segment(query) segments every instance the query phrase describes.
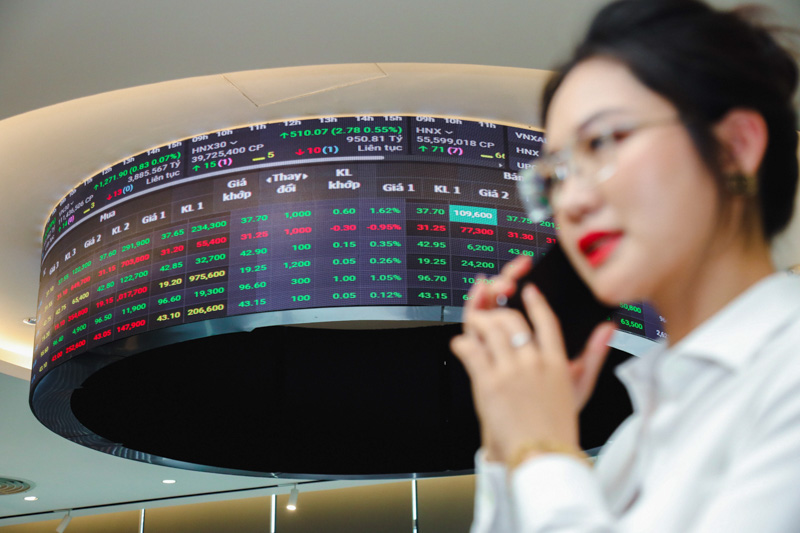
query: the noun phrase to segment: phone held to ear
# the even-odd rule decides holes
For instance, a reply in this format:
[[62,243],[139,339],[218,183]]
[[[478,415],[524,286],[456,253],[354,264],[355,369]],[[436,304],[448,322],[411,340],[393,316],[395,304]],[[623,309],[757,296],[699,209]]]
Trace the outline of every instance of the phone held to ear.
[[559,245],[555,244],[545,252],[544,257],[537,262],[526,276],[519,280],[517,292],[510,296],[505,305],[521,311],[530,322],[521,299],[521,290],[527,283],[533,283],[545,297],[560,323],[568,357],[572,359],[578,357],[582,351],[588,338],[596,326],[601,322],[610,319],[615,309],[604,304],[597,300],[589,288],[575,270]]

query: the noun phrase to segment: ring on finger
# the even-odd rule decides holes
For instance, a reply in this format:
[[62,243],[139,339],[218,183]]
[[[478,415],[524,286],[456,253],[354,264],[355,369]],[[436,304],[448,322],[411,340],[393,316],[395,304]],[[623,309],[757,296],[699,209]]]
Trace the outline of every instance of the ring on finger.
[[515,348],[520,348],[528,343],[532,340],[531,334],[526,332],[523,332],[514,334],[511,338],[510,341],[511,346]]

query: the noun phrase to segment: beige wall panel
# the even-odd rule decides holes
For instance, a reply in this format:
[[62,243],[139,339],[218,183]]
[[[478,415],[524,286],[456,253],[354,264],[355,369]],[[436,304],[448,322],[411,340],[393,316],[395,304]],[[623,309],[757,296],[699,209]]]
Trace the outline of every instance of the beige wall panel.
[[[66,533],[138,533],[140,512],[136,511],[124,512],[86,516],[79,516],[73,517],[67,528]],[[60,523],[60,519],[10,526],[0,527],[0,533],[52,533]]]
[[469,531],[472,520],[474,504],[475,476],[470,475],[418,480],[418,513],[419,533],[465,533]]
[[289,495],[278,495],[277,533],[352,533],[356,532],[385,533],[408,533],[412,531],[411,481],[369,486],[304,493],[301,485],[297,510],[292,512],[285,509]]
[[270,497],[259,497],[246,499],[204,503],[171,507],[150,509],[146,511],[145,533],[264,533],[269,531],[269,525],[271,509]]

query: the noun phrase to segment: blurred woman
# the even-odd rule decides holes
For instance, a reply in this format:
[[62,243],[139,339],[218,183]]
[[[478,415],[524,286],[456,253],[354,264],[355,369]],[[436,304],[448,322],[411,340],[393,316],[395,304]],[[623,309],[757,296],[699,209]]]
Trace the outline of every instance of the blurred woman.
[[482,447],[477,456],[478,483],[473,531],[624,532],[795,531],[800,519],[800,277],[775,272],[769,253],[770,241],[791,219],[798,177],[796,115],[791,102],[799,80],[796,61],[744,11],[718,11],[697,0],[621,0],[608,5],[597,16],[570,61],[555,73],[545,91],[542,108],[548,149],[526,180],[535,217],[553,215],[559,227],[559,241],[576,270],[602,302],[648,301],[667,319],[668,343],[616,369],[631,397],[635,412],[612,436],[593,468],[578,447],[578,413],[591,394],[614,327],[599,324],[579,359],[567,360],[557,319],[535,286],[520,287],[535,334],[521,313],[498,306],[498,297],[510,295],[531,265],[523,259],[507,265],[493,283],[477,283],[464,313],[464,331],[451,345],[470,375],[482,433]]

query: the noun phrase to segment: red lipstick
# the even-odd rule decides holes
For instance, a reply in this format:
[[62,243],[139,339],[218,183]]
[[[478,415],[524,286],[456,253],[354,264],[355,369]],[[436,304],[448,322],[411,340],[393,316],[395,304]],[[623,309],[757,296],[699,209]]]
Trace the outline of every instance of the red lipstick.
[[592,267],[598,267],[611,255],[619,243],[622,233],[620,232],[596,231],[588,233],[581,238],[578,243],[579,248],[586,258]]

